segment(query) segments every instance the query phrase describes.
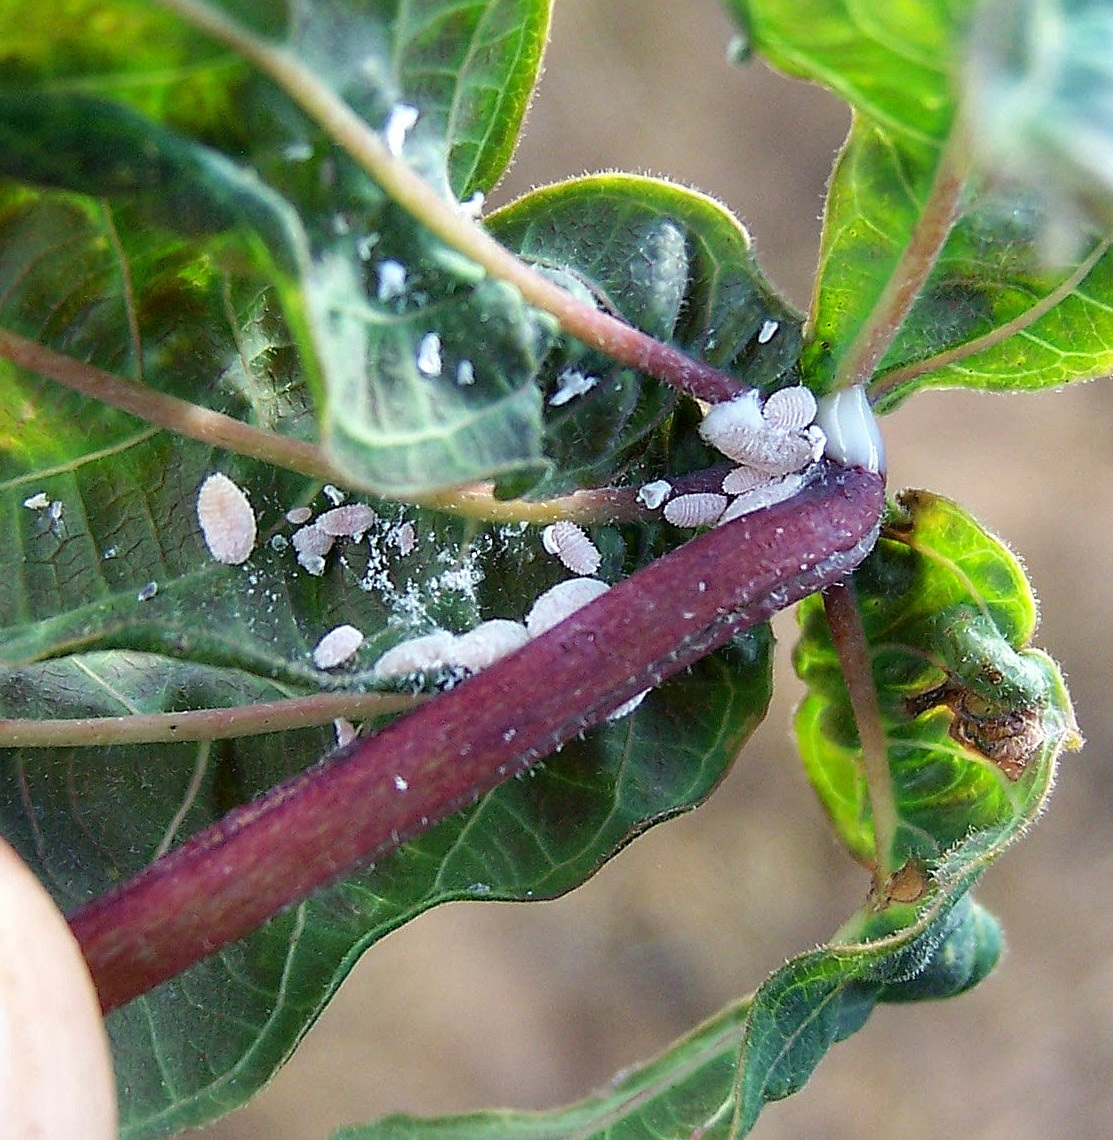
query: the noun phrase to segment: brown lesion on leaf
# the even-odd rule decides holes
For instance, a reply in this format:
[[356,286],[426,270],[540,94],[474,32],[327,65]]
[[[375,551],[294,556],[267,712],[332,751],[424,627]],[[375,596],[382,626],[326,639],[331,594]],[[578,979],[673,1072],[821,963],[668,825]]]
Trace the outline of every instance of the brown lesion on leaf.
[[1012,707],[996,702],[959,684],[950,678],[941,685],[905,701],[905,710],[911,718],[938,707],[947,707],[953,715],[949,731],[954,740],[996,766],[1007,779],[1014,782],[1019,780],[1048,738],[1040,707],[1036,704]]

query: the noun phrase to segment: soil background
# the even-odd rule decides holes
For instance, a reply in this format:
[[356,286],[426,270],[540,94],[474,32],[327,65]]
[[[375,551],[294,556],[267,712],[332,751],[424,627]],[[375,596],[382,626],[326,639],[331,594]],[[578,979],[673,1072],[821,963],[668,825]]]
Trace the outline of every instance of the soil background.
[[[208,1140],[323,1140],[335,1127],[396,1111],[439,1113],[495,1106],[548,1107],[580,1098],[754,986],[784,959],[827,938],[864,895],[865,878],[839,851],[787,737],[790,711],[800,692],[786,660],[794,626],[782,618],[778,690],[770,715],[708,806],[648,833],[572,896],[547,904],[456,904],[433,911],[369,951],[286,1068],[254,1103],[198,1134]],[[765,1110],[754,1140],[934,1139],[955,1134],[999,1140],[1113,1136],[1113,767],[1113,705],[1109,693],[1113,597],[1113,387],[1099,383],[1056,394],[1006,397],[946,392],[919,395],[885,422],[892,488],[920,486],[953,496],[1024,555],[1043,605],[1038,639],[1066,668],[1087,748],[1065,758],[1051,809],[1035,831],[986,875],[978,894],[1003,921],[1010,949],[994,977],[954,1002],[879,1008],[861,1033],[833,1050],[803,1093]],[[766,274],[800,306],[806,306],[816,254],[824,182],[849,120],[844,107],[816,88],[725,59],[732,28],[714,0],[558,0],[547,69],[514,167],[494,202],[560,178],[609,168],[661,173],[715,195],[749,223]]]

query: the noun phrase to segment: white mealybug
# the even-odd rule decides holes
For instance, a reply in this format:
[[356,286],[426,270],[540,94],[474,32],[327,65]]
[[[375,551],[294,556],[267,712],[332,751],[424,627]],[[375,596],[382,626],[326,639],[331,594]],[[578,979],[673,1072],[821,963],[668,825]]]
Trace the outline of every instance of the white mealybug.
[[378,516],[370,506],[360,503],[355,503],[327,510],[317,517],[313,525],[328,535],[350,538],[358,542]]
[[405,521],[397,526],[392,536],[401,556],[406,556],[413,552],[416,545],[416,530],[414,524],[409,521]]
[[416,359],[416,364],[420,373],[427,377],[435,377],[440,375],[442,371],[441,342],[439,335],[433,331],[424,335],[419,343]]
[[830,459],[844,466],[857,466],[873,472],[885,472],[885,451],[879,428],[863,386],[857,385],[827,394],[820,401],[816,422],[826,435],[825,451]]
[[558,376],[558,388],[548,400],[549,407],[560,407],[577,397],[591,390],[598,382],[598,378],[573,369],[566,369]]
[[386,302],[406,294],[407,271],[403,264],[393,259],[386,259],[377,266],[377,291],[376,295],[379,302]]
[[336,742],[337,746],[342,747],[354,740],[357,734],[357,731],[350,721],[342,717],[334,719],[333,723],[336,736]]
[[817,410],[817,401],[812,392],[806,387],[798,385],[776,391],[767,398],[762,410],[764,419],[769,426],[777,430],[792,431],[803,429],[814,421]]
[[481,623],[469,632],[456,637],[452,650],[453,658],[450,663],[478,672],[523,646],[530,639],[524,624],[506,619],[493,619]]
[[207,477],[199,489],[196,505],[197,515],[204,541],[214,559],[223,564],[238,565],[246,561],[255,546],[257,531],[255,515],[246,493],[224,474],[217,472]]
[[45,492],[40,491],[24,500],[22,505],[26,508],[35,511],[46,509],[50,505],[50,500]]
[[733,429],[729,435],[718,441],[714,441],[714,445],[731,459],[772,476],[784,475],[799,470],[811,462],[812,446],[811,440],[799,433],[782,432],[768,428],[756,429],[740,426]]
[[381,679],[406,676],[416,673],[428,672],[445,667],[449,662],[454,652],[456,639],[454,635],[444,630],[438,630],[433,633],[400,642],[381,656],[377,661],[373,670],[374,676]]
[[408,133],[416,123],[419,117],[418,109],[410,105],[399,103],[392,107],[383,130],[385,144],[390,154],[396,158],[401,156],[406,137]]
[[650,689],[645,689],[635,695],[620,705],[605,717],[607,721],[616,721],[629,715],[635,711],[652,690]]
[[729,496],[744,494],[769,483],[774,477],[747,467],[739,467],[734,469],[725,476],[722,482],[722,491]]
[[666,503],[663,512],[665,519],[672,524],[679,527],[690,528],[713,525],[723,512],[727,505],[727,496],[715,493],[699,492],[679,495]]
[[456,370],[456,384],[462,387],[472,386],[475,382],[475,373],[473,363],[467,359],[463,359],[458,362]]
[[783,501],[795,495],[808,481],[807,475],[802,473],[794,473],[756,487],[738,496],[720,517],[717,525],[722,525],[732,520]]
[[642,485],[637,494],[637,500],[650,510],[657,510],[672,492],[672,485],[664,480],[658,480]]
[[779,329],[779,322],[775,320],[766,319],[758,333],[757,338],[757,343],[764,345],[771,341],[773,337]]
[[286,512],[285,517],[288,522],[293,525],[299,526],[308,522],[312,516],[312,510],[306,506],[292,508]]
[[326,533],[315,524],[302,527],[292,534],[291,542],[295,549],[298,563],[312,575],[317,576],[323,575],[325,568],[325,559],[335,542],[335,536]]
[[312,652],[312,660],[318,669],[331,669],[343,664],[354,656],[364,641],[364,633],[348,623],[336,627],[323,636]]
[[530,637],[535,638],[546,632],[565,619],[609,590],[609,586],[600,580],[588,577],[579,577],[560,582],[540,595],[535,601],[525,619],[525,624]]
[[589,537],[579,526],[568,520],[561,520],[546,527],[542,533],[542,544],[547,552],[556,556],[566,568],[576,574],[590,576],[597,571],[601,563],[601,554]]

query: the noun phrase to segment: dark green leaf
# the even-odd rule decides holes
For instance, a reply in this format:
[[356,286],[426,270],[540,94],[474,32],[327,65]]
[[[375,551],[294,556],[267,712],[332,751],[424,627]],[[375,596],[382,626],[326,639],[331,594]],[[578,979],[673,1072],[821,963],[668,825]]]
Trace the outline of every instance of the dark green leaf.
[[[1059,670],[1047,656],[1027,646],[1035,627],[1035,603],[1020,566],[1009,552],[955,504],[923,491],[902,494],[876,549],[854,578],[872,654],[900,823],[888,864],[899,868],[910,858],[929,863],[971,831],[998,826],[1027,812],[1034,788],[1043,786],[1047,768],[1061,748],[1079,743],[1072,712]],[[802,638],[796,652],[796,668],[810,689],[796,716],[797,735],[810,777],[843,842],[857,858],[870,865],[875,857],[873,827],[853,716],[820,599],[812,598],[801,606]]]
[[[708,197],[658,179],[621,174],[583,177],[536,191],[491,216],[490,226],[498,239],[539,267],[562,275],[562,283],[584,291],[597,304],[660,339],[675,342],[695,356],[743,378],[747,384],[767,390],[792,382],[800,349],[800,319],[766,284],[753,258],[748,234],[733,216]],[[551,494],[613,479],[617,469],[644,451],[646,438],[676,405],[674,392],[573,343],[551,356],[539,380],[546,401],[545,448],[559,468],[533,492]],[[588,392],[569,398],[562,390],[579,375],[592,384]]]

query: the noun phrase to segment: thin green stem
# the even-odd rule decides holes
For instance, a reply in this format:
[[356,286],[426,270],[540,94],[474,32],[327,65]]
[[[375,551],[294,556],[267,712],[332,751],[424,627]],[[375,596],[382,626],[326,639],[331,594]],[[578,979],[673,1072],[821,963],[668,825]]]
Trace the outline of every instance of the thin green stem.
[[53,747],[98,746],[229,739],[325,725],[340,717],[361,719],[408,711],[425,699],[405,694],[332,692],[226,708],[212,708],[169,713],[62,719],[0,719],[0,747]]
[[1113,238],[1107,237],[1097,244],[1093,250],[1066,279],[1033,305],[1010,320],[984,334],[944,351],[885,373],[872,384],[870,394],[872,402],[878,402],[919,376],[939,370],[994,347],[1037,322],[1076,290],[1113,244]]
[[574,296],[526,264],[488,234],[456,205],[445,199],[401,159],[391,154],[379,135],[330,88],[288,51],[259,37],[202,0],[161,0],[163,5],[246,58],[290,96],[394,201],[450,246],[471,258],[493,277],[514,285],[529,303],[555,317],[565,331],[617,361],[652,376],[694,396],[712,402],[728,399],[746,390],[738,379],[659,341]]
[[961,193],[968,171],[967,150],[957,129],[943,148],[932,186],[909,240],[876,304],[840,362],[833,387],[840,389],[869,383],[926,281],[948,236],[956,217]]
[[899,819],[888,760],[888,745],[873,675],[870,650],[852,581],[827,587],[823,592],[825,610],[849,695],[858,731],[864,775],[871,807],[874,833],[875,863],[873,870],[874,894],[877,899],[885,898],[885,885],[893,873],[892,855]]
[[[0,327],[0,357],[162,429],[319,480],[349,487],[354,486],[351,473],[332,464],[322,447],[253,426],[81,361]],[[628,521],[645,513],[635,501],[636,490],[590,490],[539,502],[495,499],[491,483],[480,483],[412,498],[412,503],[482,521],[542,524],[568,517],[586,523]]]

